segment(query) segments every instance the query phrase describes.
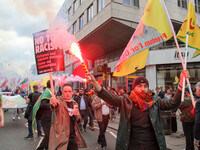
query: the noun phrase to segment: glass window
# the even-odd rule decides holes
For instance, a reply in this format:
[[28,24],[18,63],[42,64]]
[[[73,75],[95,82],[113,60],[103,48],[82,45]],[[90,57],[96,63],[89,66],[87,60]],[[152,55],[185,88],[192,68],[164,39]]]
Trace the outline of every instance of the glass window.
[[100,12],[105,6],[105,0],[98,0],[98,12]]
[[93,4],[89,6],[87,15],[88,19],[87,17],[88,23],[93,17]]
[[84,25],[84,14],[82,14],[79,19],[79,29],[82,29]]
[[80,0],[80,4],[82,4],[84,1],[85,0]]
[[74,35],[77,31],[77,20],[73,25],[73,33]]
[[130,0],[123,0],[123,4],[127,4],[130,5]]
[[72,15],[72,10],[71,6],[68,10],[68,19],[70,19]]
[[77,11],[78,6],[78,2],[79,1],[75,0],[73,4],[73,9],[74,7],[73,11],[75,14],[76,9]]
[[187,9],[187,0],[178,0],[177,3],[179,7],[182,7]]
[[138,7],[139,7],[139,0],[132,0],[132,5]]
[[200,13],[200,0],[195,0],[195,11],[199,13]]

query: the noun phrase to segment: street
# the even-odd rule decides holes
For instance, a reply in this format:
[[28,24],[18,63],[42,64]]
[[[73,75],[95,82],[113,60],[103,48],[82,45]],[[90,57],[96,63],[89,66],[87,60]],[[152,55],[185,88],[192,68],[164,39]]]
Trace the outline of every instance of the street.
[[[20,115],[21,119],[20,120],[16,119],[14,122],[12,119],[12,115],[13,109],[9,109],[9,111],[5,113],[4,112],[5,118],[5,126],[2,128],[0,128],[0,150],[34,150],[37,146],[39,142],[42,139],[36,139],[36,141],[35,143],[33,139],[24,140],[24,137],[28,135],[27,121],[24,119],[23,114]],[[96,130],[92,131],[88,128],[87,129],[87,133],[83,132],[84,140],[85,138],[88,147],[85,149],[82,150],[100,150],[101,148],[102,147],[98,144],[97,143],[97,139],[99,131],[98,128],[97,124],[95,124],[95,129]],[[111,129],[107,129],[106,135],[107,143],[107,150],[113,150],[115,146],[116,136],[116,131],[115,131]]]

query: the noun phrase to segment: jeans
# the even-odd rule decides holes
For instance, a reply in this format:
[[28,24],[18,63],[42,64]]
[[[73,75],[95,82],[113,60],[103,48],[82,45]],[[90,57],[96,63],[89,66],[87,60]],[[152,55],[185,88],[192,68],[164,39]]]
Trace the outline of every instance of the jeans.
[[[32,123],[32,121],[28,121],[28,127],[29,135],[28,133],[29,136],[33,137]],[[41,121],[40,120],[36,120],[37,126],[38,136],[41,136]]]
[[101,147],[106,147],[107,146],[106,137],[105,139],[105,134],[107,127],[108,123],[109,115],[104,116],[106,115],[102,115],[102,122],[98,122],[99,128],[99,133],[98,140],[97,140],[100,145],[101,143]]
[[19,116],[21,112],[19,108],[15,108],[13,112],[13,117],[16,117],[17,114]]
[[[84,119],[84,122],[83,127],[85,131],[86,127],[86,126],[88,122],[88,112],[87,114],[86,110],[80,110],[80,114],[83,121]],[[79,124],[80,130],[82,130],[82,126],[83,125]]]
[[194,137],[194,122],[182,122],[183,129],[185,137],[186,143],[186,150],[194,150],[194,143],[193,145]]

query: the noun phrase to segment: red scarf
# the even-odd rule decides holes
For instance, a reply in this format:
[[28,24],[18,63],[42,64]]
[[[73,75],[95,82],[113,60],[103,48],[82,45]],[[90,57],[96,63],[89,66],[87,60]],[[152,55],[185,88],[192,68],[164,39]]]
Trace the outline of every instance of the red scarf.
[[129,96],[132,100],[133,101],[135,102],[135,106],[136,106],[142,111],[148,110],[152,105],[153,103],[153,99],[149,94],[139,93],[134,89],[133,91],[132,89],[130,96]]

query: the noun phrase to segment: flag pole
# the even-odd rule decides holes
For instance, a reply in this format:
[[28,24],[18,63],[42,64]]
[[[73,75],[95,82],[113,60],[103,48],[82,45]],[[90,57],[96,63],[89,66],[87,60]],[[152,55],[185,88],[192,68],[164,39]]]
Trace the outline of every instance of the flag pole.
[[52,76],[52,72],[49,72],[50,81],[51,89],[52,97],[55,97],[54,93],[54,89]]
[[[181,61],[182,68],[185,69],[183,62],[182,56],[180,50],[176,36],[176,34],[174,30],[174,28],[171,22],[167,9],[165,3],[164,4],[163,0],[160,0],[161,3],[163,7],[164,11],[166,15],[166,17],[170,26],[171,30],[173,34],[176,45],[179,55],[179,57]],[[194,99],[190,84],[190,83],[188,78],[186,79],[189,87],[188,86],[190,93],[193,106],[195,106]]]
[[[188,43],[188,33],[187,31],[186,42],[185,55],[185,59],[184,66],[185,70],[187,67],[187,57]],[[183,81],[182,94],[181,100],[183,103],[184,99],[185,87],[185,77],[183,77]]]

